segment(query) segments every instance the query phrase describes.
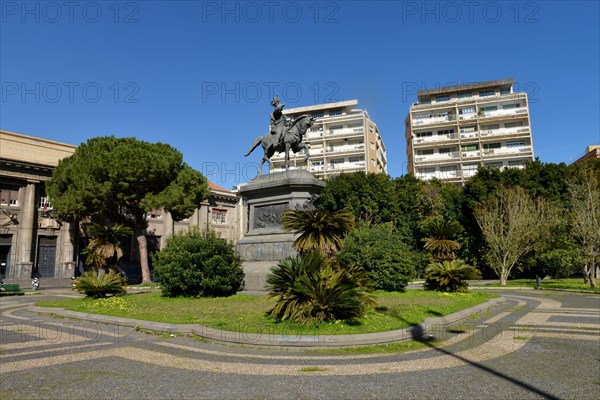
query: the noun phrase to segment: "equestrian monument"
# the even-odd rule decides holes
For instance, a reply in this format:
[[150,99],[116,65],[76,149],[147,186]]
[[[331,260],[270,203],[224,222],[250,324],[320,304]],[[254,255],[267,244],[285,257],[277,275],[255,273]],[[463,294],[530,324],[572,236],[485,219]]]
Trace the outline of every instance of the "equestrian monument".
[[[248,183],[240,185],[240,194],[244,199],[246,225],[244,231],[244,236],[236,245],[238,253],[244,261],[243,267],[246,275],[245,282],[245,291],[265,290],[266,277],[272,267],[283,259],[297,254],[292,246],[297,235],[284,231],[281,224],[283,213],[286,209],[309,209],[313,207],[313,202],[326,184],[323,181],[316,179],[312,173],[304,169],[288,169],[289,151],[304,151],[305,159],[308,159],[308,146],[301,142],[306,132],[314,122],[314,118],[304,114],[294,120],[287,120],[281,112],[284,106],[276,96],[271,103],[275,109],[271,114],[270,132],[263,136],[257,137],[246,155],[247,156],[260,144],[265,152],[259,167],[259,175]],[[277,152],[285,152],[285,166],[283,170],[262,175],[262,167],[267,161],[271,170],[270,158]]]

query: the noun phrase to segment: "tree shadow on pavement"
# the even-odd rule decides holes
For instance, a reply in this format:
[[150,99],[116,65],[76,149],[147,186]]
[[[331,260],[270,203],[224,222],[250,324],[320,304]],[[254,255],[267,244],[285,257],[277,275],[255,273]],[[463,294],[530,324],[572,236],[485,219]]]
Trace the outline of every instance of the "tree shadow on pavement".
[[446,355],[453,357],[479,369],[494,375],[538,395],[542,396],[547,399],[556,400],[560,400],[560,398],[533,386],[525,382],[510,376],[479,363],[468,359],[437,346],[434,344],[435,337],[429,333],[426,332],[421,325],[415,325],[410,328],[411,335],[414,340],[424,344],[437,351]]

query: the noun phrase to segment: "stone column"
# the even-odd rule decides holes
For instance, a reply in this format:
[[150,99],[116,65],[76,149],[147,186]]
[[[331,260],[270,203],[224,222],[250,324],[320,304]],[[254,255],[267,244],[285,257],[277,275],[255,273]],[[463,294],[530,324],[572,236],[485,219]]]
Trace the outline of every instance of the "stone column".
[[25,191],[25,195],[21,210],[18,232],[17,247],[17,252],[15,278],[20,279],[27,279],[31,277],[33,266],[34,253],[36,248],[33,242],[33,236],[35,225],[35,198],[36,186],[35,182],[28,182]]
[[75,270],[75,261],[74,263],[75,247],[74,240],[77,236],[73,228],[78,223],[74,222],[75,223],[64,223],[60,231],[59,254],[59,264],[60,268],[58,273],[56,276],[60,278],[69,278],[74,276]]

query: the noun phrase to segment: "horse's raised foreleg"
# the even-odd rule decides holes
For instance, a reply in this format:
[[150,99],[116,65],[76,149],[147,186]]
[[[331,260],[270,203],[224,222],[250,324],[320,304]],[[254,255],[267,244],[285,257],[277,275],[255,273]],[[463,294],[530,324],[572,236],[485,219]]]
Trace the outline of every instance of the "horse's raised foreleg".
[[285,169],[288,170],[289,164],[289,159],[290,143],[285,142]]

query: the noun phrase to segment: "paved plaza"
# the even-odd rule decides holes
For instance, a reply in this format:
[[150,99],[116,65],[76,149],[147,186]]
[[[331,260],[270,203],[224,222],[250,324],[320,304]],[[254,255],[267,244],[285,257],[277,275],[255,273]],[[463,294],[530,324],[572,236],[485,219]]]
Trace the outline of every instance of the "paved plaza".
[[5,399],[178,399],[183,398],[206,399],[441,399],[526,399],[547,398],[570,399],[600,399],[600,295],[547,291],[498,291],[507,300],[496,307],[436,332],[439,341],[431,342],[425,349],[403,353],[344,355],[339,353],[324,354],[294,349],[276,350],[207,343],[188,336],[151,333],[114,325],[57,318],[32,312],[30,308],[35,302],[45,299],[75,296],[67,290],[46,290],[39,296],[5,297],[0,299],[0,398]]

